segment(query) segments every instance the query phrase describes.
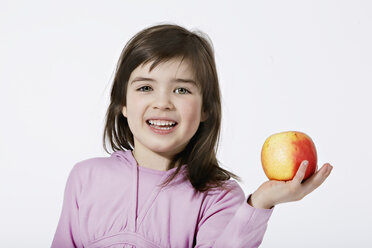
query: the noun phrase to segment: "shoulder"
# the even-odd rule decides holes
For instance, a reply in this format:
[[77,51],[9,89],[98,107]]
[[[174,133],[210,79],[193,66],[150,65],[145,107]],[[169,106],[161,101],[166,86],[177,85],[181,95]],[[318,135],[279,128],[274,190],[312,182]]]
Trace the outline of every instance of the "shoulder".
[[208,216],[211,214],[222,211],[225,213],[231,212],[232,213],[238,209],[245,201],[245,195],[240,185],[235,180],[231,179],[226,181],[225,181],[222,187],[214,188],[209,190],[205,192],[198,192],[195,198],[200,200],[201,208],[201,216]]
[[71,170],[70,174],[78,177],[81,179],[88,178],[98,175],[103,176],[107,174],[111,174],[128,169],[129,169],[133,162],[128,155],[128,151],[117,151],[113,153],[108,157],[95,157],[82,160],[76,163]]
[[241,187],[236,180],[232,179],[226,180],[221,187],[215,187],[203,192],[197,191],[188,180],[184,179],[183,183],[179,185],[181,190],[183,191],[183,195],[189,193],[193,195],[192,199],[197,199],[202,200],[203,204],[212,205],[219,202],[224,201],[228,201],[241,202],[245,200],[245,194]]
[[245,194],[238,182],[232,179],[231,179],[224,182],[223,186],[215,189],[211,189],[207,194],[207,197],[210,197],[214,204],[222,202],[229,202],[232,204],[239,204],[245,200]]

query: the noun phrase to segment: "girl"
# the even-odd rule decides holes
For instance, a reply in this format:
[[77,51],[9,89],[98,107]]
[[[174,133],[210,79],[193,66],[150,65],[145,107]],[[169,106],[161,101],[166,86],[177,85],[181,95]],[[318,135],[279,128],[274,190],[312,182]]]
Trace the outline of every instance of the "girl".
[[53,242],[51,247],[108,247],[112,248],[137,247],[258,247],[262,241],[273,207],[277,204],[301,199],[321,184],[330,173],[333,166],[326,164],[304,183],[301,183],[306,169],[306,161],[302,163],[294,179],[287,182],[269,181],[264,183],[252,194],[247,197],[234,179],[239,180],[237,176],[219,166],[216,156],[221,120],[221,109],[219,85],[211,43],[202,35],[176,25],[157,25],[141,31],[128,42],[120,57],[111,92],[111,101],[107,113],[103,139],[105,149],[108,153],[106,139],[113,152],[110,157],[93,158],[77,163],[71,171],[67,181],[62,211]]

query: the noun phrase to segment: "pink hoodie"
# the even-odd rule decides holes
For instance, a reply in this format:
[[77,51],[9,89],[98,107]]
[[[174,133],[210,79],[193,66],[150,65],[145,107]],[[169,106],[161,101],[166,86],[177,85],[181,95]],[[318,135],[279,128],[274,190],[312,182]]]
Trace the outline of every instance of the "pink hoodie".
[[[236,181],[230,179],[227,184],[232,190],[213,190],[203,193],[197,193],[189,182],[181,174],[165,188],[156,187],[176,168],[166,171],[160,171],[138,166],[131,151],[116,151],[110,157],[94,158],[77,163],[70,173],[66,186],[62,211],[52,245],[53,248],[60,247],[108,247],[112,248],[137,247],[153,248],[158,247],[212,247],[219,248],[258,247],[262,241],[272,209],[256,209],[249,205],[243,191]],[[181,172],[185,172],[185,164]]]

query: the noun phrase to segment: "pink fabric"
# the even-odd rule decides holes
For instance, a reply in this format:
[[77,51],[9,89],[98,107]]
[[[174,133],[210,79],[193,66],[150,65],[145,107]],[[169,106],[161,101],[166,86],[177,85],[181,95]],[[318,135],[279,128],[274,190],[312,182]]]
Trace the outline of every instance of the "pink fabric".
[[[110,157],[94,158],[77,163],[70,173],[66,185],[62,211],[52,245],[53,248],[62,247],[108,247],[112,248],[137,247],[224,247],[246,247],[258,247],[262,241],[272,209],[256,209],[250,206],[240,186],[233,179],[226,182],[231,190],[214,190],[204,193],[197,193],[192,186],[181,174],[168,186],[162,189],[156,186],[170,174],[176,168],[166,171],[160,171],[138,166],[130,151],[116,151]],[[182,172],[186,171],[184,164]]]

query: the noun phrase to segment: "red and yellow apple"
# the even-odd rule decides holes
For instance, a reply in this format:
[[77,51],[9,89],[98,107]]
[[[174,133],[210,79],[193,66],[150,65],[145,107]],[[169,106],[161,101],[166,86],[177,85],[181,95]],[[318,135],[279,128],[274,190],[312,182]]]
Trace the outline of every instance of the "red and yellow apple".
[[266,139],[262,148],[261,155],[261,160],[264,171],[267,177],[271,180],[276,180],[283,181],[292,180],[303,160],[308,160],[308,165],[304,179],[310,177],[317,169],[317,154],[315,146],[311,138],[306,133],[295,131],[288,131],[271,135],[271,136]]

